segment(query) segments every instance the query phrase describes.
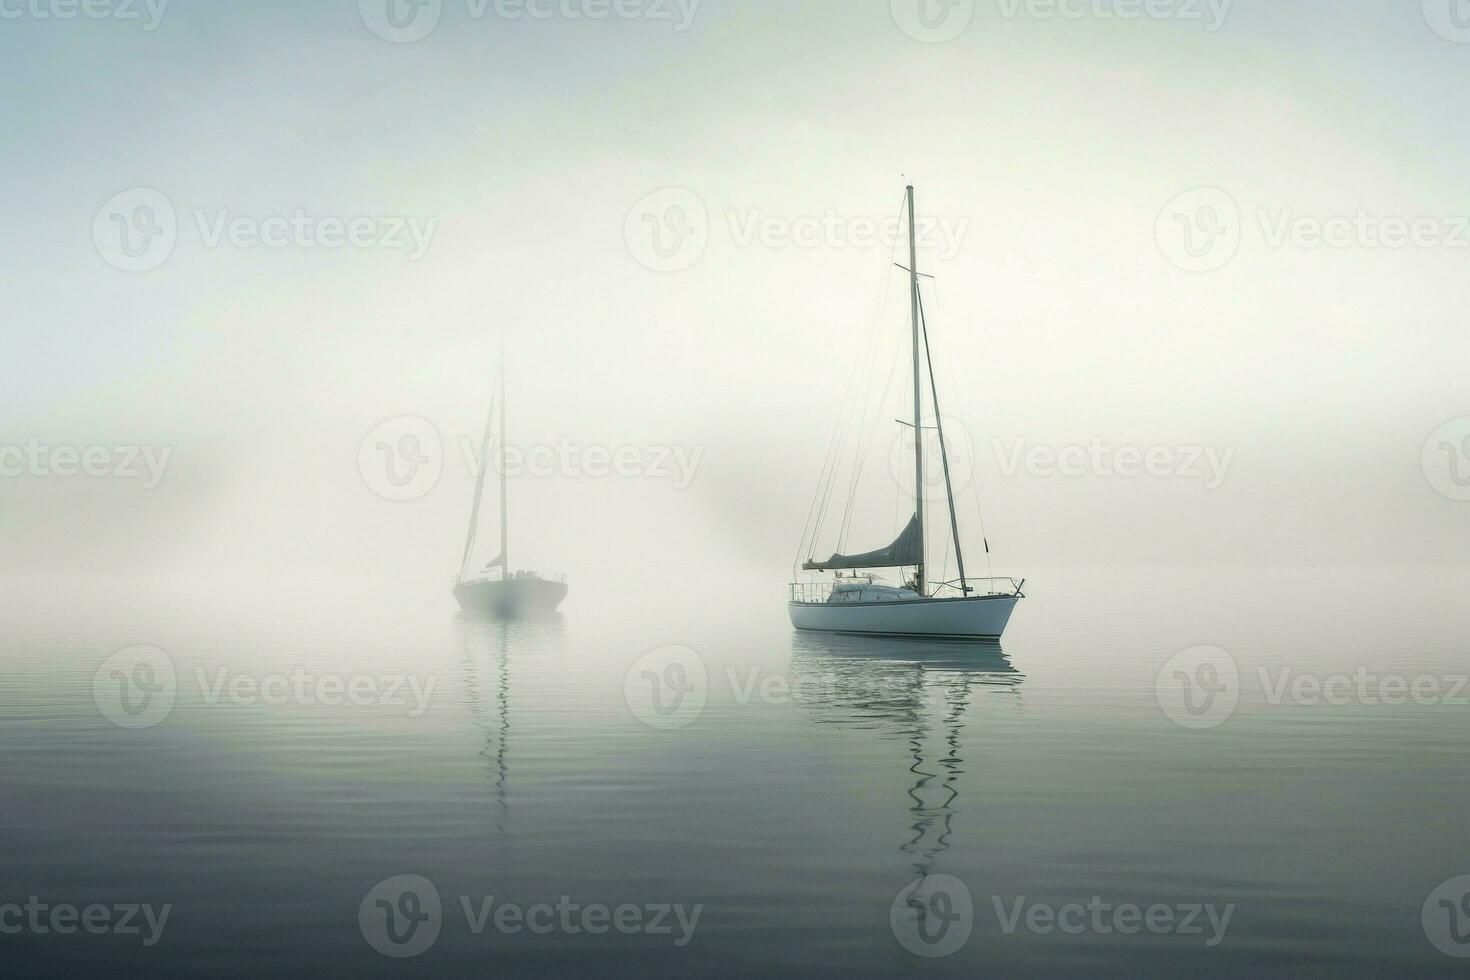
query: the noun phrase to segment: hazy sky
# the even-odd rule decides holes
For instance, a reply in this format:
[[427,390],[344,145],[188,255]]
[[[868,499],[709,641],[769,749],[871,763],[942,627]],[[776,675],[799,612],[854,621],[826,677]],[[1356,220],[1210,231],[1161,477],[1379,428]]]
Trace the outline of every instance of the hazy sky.
[[[906,176],[918,186],[920,215],[942,223],[919,261],[939,278],[932,327],[946,412],[965,426],[1000,572],[1048,564],[1462,561],[1470,542],[1470,503],[1452,499],[1459,471],[1425,472],[1426,441],[1447,421],[1469,416],[1470,140],[1464,123],[1470,44],[1444,4],[1153,0],[1153,16],[1119,17],[1129,2],[931,4],[926,22],[906,0],[620,0],[621,5],[573,0],[522,7],[444,0],[426,37],[397,44],[376,0],[133,3],[105,18],[58,19],[66,0],[0,0],[3,330],[0,445],[169,449],[162,481],[24,473],[0,477],[0,505],[9,571],[357,573],[447,583],[455,570],[473,481],[459,447],[477,441],[503,337],[511,349],[511,444],[636,449],[648,469],[662,447],[698,462],[693,477],[595,475],[573,469],[514,481],[513,564],[588,577],[767,569],[778,591],[797,544],[846,381],[870,337],[891,254],[863,231],[896,215]],[[1221,479],[1007,470],[1007,454],[1094,445],[1212,451],[1231,460]],[[439,482],[405,503],[375,493],[358,457],[370,430],[401,416],[427,419],[443,443]],[[879,546],[902,522],[885,454],[898,426],[877,429],[876,508],[852,546]],[[125,272],[120,234],[145,234],[137,187],[163,194],[171,249],[136,256],[149,270]],[[879,324],[884,373],[904,338],[901,279]],[[650,220],[693,235],[668,256],[652,251]],[[1418,241],[1389,248],[1379,225],[1419,221]],[[1428,445],[1431,461],[1470,433],[1469,424]],[[340,242],[355,220],[361,246]]]

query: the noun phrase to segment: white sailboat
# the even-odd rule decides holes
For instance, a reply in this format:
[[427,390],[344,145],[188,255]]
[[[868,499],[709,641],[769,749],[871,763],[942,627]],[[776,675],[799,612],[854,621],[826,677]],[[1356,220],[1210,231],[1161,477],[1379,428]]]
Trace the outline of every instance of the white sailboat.
[[[466,543],[460,569],[453,586],[453,595],[465,613],[504,618],[547,615],[555,612],[568,593],[565,577],[552,581],[528,570],[512,572],[508,557],[508,491],[505,458],[506,428],[505,371],[503,357],[497,390],[492,399],[481,448],[479,469]],[[472,574],[470,568],[478,536],[480,512],[490,458],[492,426],[496,419],[497,397],[499,404],[499,430],[496,448],[497,468],[499,472],[500,542],[499,556]]]
[[[845,633],[1000,640],[1017,603],[1023,598],[1024,579],[967,578],[932,364],[922,306],[918,271],[913,186],[908,186],[905,199],[909,220],[910,263],[908,267],[912,342],[915,512],[898,537],[887,547],[860,554],[834,554],[822,562],[808,555],[801,567],[804,572],[835,573],[835,579],[793,582],[787,610],[796,629]],[[928,360],[930,385],[959,580],[931,582],[927,575],[925,485],[923,365]],[[900,569],[899,585],[884,583],[874,572],[885,569]],[[810,535],[810,548],[815,549],[819,526]]]

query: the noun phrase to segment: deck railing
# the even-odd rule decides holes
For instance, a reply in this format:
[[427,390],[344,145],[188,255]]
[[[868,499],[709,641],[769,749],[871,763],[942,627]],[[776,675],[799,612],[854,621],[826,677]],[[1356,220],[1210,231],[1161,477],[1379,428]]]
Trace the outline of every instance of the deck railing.
[[[843,580],[839,582],[794,582],[790,584],[790,601],[799,603],[824,604],[862,601],[862,593],[856,590],[844,593],[834,593],[835,587],[840,584],[860,585],[877,583],[868,583],[861,581]],[[1008,596],[1023,597],[1022,588],[1024,582],[1008,577],[967,578],[970,596]],[[954,582],[931,583],[930,598],[959,598],[963,594],[958,579]]]
[[476,583],[484,581],[512,581],[520,579],[536,579],[551,582],[557,582],[564,585],[569,583],[566,574],[548,575],[543,575],[537,572],[519,571],[511,574],[495,578],[479,578],[475,577],[465,578],[455,577],[454,582],[454,587],[458,587],[463,584],[470,583]]

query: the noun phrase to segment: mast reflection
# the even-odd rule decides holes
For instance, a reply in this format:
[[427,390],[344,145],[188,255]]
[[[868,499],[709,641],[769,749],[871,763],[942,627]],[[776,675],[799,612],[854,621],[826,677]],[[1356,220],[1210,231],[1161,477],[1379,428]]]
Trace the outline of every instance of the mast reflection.
[[999,644],[907,639],[801,632],[793,635],[791,668],[794,682],[801,685],[799,703],[809,709],[813,723],[866,731],[905,742],[907,768],[912,777],[906,791],[911,835],[899,848],[910,859],[916,878],[931,874],[940,855],[949,848],[965,771],[961,736],[975,699],[997,698],[1020,708],[1023,678]]
[[511,666],[512,650],[531,640],[528,649],[536,649],[548,636],[561,634],[562,620],[558,614],[535,619],[507,619],[460,613],[453,620],[454,633],[461,655],[465,691],[474,722],[482,733],[483,743],[478,753],[485,762],[487,774],[494,787],[495,799],[494,829],[503,837],[509,815],[509,783],[512,724],[511,707]]

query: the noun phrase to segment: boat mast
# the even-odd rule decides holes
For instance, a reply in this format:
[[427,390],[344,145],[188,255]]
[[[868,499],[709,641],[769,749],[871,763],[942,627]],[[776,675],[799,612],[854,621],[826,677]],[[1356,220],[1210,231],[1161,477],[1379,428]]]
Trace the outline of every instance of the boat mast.
[[493,419],[496,393],[492,391],[484,432],[480,447],[478,471],[466,542],[459,575],[457,581],[462,581],[469,570],[469,564],[478,533],[479,517],[485,483],[486,469],[489,464],[489,453],[493,428]]
[[915,489],[916,515],[920,533],[920,560],[916,570],[915,581],[920,595],[926,595],[925,575],[923,473],[922,416],[922,378],[920,348],[919,274],[917,269],[916,226],[914,203],[914,187],[910,184],[907,188],[909,221],[911,309],[914,411],[915,467]]
[[506,450],[506,405],[505,356],[502,348],[499,385],[501,404],[499,427],[499,445],[498,449],[500,477],[501,566],[503,579],[510,579],[508,553],[507,478],[505,454]]

